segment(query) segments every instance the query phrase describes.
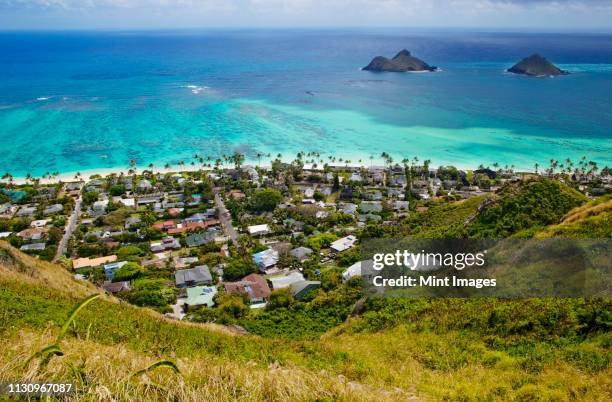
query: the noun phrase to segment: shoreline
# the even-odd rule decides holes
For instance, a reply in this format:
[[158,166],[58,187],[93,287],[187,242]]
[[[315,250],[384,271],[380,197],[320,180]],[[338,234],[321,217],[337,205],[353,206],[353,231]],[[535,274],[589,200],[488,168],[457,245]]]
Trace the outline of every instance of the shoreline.
[[[129,176],[127,169],[118,167],[116,168],[98,168],[69,172],[64,172],[53,178],[40,178],[40,184],[55,184],[61,182],[72,182],[79,181],[75,176],[80,172],[80,180],[86,181],[92,176],[98,175],[104,177],[113,174],[120,175],[122,172],[125,176]],[[162,168],[155,168],[151,169],[147,167],[143,168],[136,167],[137,175],[141,175],[144,170],[151,171],[155,174],[160,174],[205,171],[214,171],[215,167],[203,167],[188,165],[181,166],[173,166],[168,169]],[[349,163],[327,162],[327,165],[333,168],[363,168],[367,169],[374,168],[385,168],[384,161],[379,158],[375,158],[369,163],[357,163],[353,162]],[[436,168],[440,166],[452,166],[460,170],[467,171],[477,170],[478,166],[472,166],[448,164],[438,164],[431,162],[429,168]],[[265,169],[271,168],[271,163],[265,162],[260,164],[247,161],[241,165],[246,166],[259,167]],[[25,176],[13,177],[13,183],[17,185],[28,184]],[[319,170],[323,171],[323,165],[319,164],[314,168],[312,163],[304,163],[304,168],[311,170]],[[532,170],[515,167],[515,172],[528,173],[536,173]],[[234,168],[234,164],[226,164],[218,166],[221,170]],[[394,164],[401,164],[400,161],[395,161]],[[285,160],[281,160],[285,163],[290,163]],[[423,160],[419,159],[419,165]]]

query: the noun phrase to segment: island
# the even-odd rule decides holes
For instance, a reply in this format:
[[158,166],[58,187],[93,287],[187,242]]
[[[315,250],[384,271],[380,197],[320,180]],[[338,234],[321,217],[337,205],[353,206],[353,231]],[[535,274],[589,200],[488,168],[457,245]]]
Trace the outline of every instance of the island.
[[376,57],[365,67],[361,70],[372,71],[397,72],[432,72],[437,70],[437,67],[431,66],[422,60],[411,55],[410,51],[403,49],[396,56],[391,59],[381,56]]
[[569,74],[569,72],[562,70],[557,67],[544,57],[537,53],[523,59],[508,70],[507,71],[512,73],[531,76],[556,76]]

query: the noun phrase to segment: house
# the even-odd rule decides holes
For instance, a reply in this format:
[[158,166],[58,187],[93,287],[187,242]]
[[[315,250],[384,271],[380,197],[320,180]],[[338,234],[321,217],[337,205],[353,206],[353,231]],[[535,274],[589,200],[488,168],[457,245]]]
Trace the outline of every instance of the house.
[[115,271],[120,268],[127,264],[127,261],[121,261],[119,262],[115,262],[108,264],[106,264],[103,266],[105,274],[108,280],[112,281],[115,275]]
[[146,179],[143,179],[138,183],[137,188],[138,190],[142,192],[145,192],[152,189],[153,187],[150,181]]
[[177,287],[182,288],[204,285],[211,284],[212,282],[212,276],[207,265],[202,265],[189,269],[179,270],[175,272],[175,281]]
[[368,214],[366,213],[380,212],[383,210],[382,203],[379,201],[365,201],[361,203],[359,208],[363,213]]
[[303,300],[309,293],[321,287],[321,281],[301,281],[299,282],[295,282],[290,285],[291,291],[295,299],[299,300]]
[[126,292],[131,290],[130,284],[129,281],[124,281],[114,282],[106,281],[105,283],[101,285],[102,289],[109,293],[113,293]]
[[8,204],[4,204],[0,205],[0,218],[3,218],[10,219],[20,207],[13,205],[6,203]]
[[340,194],[340,199],[343,200],[352,200],[354,195],[355,191],[353,188],[349,187],[344,187],[346,188],[343,188]]
[[84,258],[77,258],[72,261],[73,267],[76,271],[76,269],[91,267],[97,267],[102,265],[108,263],[116,261],[117,257],[116,255],[108,255],[110,256],[105,256],[91,259],[86,257]]
[[185,268],[189,266],[198,262],[198,257],[181,257],[176,260],[175,267],[177,269]]
[[134,225],[141,223],[141,219],[137,216],[133,216],[135,217],[130,217],[126,219],[125,225],[124,225],[126,229],[128,229]]
[[46,244],[44,243],[34,243],[32,244],[27,244],[20,247],[20,250],[25,252],[30,251],[41,251],[45,249],[46,248]]
[[33,228],[25,229],[17,233],[17,236],[22,238],[24,240],[39,240],[48,232],[48,228],[43,228],[35,227]]
[[342,281],[345,283],[352,278],[358,276],[369,280],[372,276],[372,268],[373,260],[366,260],[364,261],[359,261],[355,263],[346,269],[342,274]]
[[333,251],[340,252],[347,250],[353,247],[357,240],[357,239],[354,235],[350,235],[335,241],[331,243],[330,247]]
[[242,279],[241,281],[235,282],[226,282],[224,285],[225,289],[228,294],[246,294],[251,304],[266,302],[270,296],[271,292],[266,280],[262,276],[255,274],[250,274]]
[[41,228],[45,226],[50,221],[47,219],[43,219],[41,220],[35,220],[30,223],[30,226],[34,228]]
[[136,206],[136,200],[133,198],[128,198],[114,197],[112,201],[118,204],[121,204],[126,207],[133,208]]
[[18,217],[22,217],[34,215],[36,213],[37,207],[35,206],[23,206],[18,210],[16,214]]
[[299,247],[290,251],[290,255],[296,259],[301,262],[309,258],[313,251],[312,249],[305,247]]
[[360,214],[359,216],[359,220],[360,222],[364,222],[373,221],[378,222],[382,220],[382,216],[370,213],[369,213],[367,214]]
[[246,196],[244,193],[239,190],[233,190],[229,192],[229,197],[235,200],[241,200],[245,198]]
[[349,178],[348,177],[348,181],[356,182],[360,182],[364,180],[363,179],[362,176],[358,173],[357,172],[353,172]]
[[298,271],[291,271],[291,272],[281,275],[266,278],[270,281],[273,290],[275,290],[290,287],[293,283],[300,282],[305,280],[303,274]]
[[155,253],[157,252],[161,252],[170,249],[180,249],[181,247],[179,240],[174,238],[170,236],[163,237],[161,243],[152,243],[150,247],[150,250]]
[[106,210],[109,203],[109,201],[107,200],[100,200],[102,201],[97,201],[93,203],[92,207],[92,211],[95,213],[104,213]]
[[188,307],[197,306],[201,306],[212,307],[215,305],[214,301],[214,297],[217,293],[217,288],[213,286],[197,286],[195,287],[187,288],[187,297],[184,304]]
[[397,200],[393,205],[393,209],[396,211],[399,211],[408,209],[409,207],[409,202],[407,201],[401,201]]
[[304,194],[305,198],[309,199],[314,197],[315,192],[314,188],[310,187],[309,187],[304,190]]
[[62,204],[54,204],[44,209],[43,214],[46,215],[51,215],[57,213],[62,212],[64,208]]
[[255,236],[265,235],[270,233],[270,229],[268,225],[269,224],[260,224],[262,225],[257,225],[249,226],[247,229],[250,235]]
[[218,234],[218,230],[214,229],[210,229],[204,232],[203,231],[190,234],[186,236],[185,240],[188,247],[195,247],[200,246],[204,244],[212,242]]
[[279,254],[276,250],[268,249],[261,252],[252,255],[253,260],[260,270],[264,271],[269,268],[277,264],[279,260]]
[[160,199],[161,200],[159,196],[146,196],[142,197],[138,197],[137,201],[138,205],[148,205],[153,204],[160,203]]
[[353,215],[356,213],[357,209],[357,205],[352,203],[340,203],[339,206],[340,211],[344,213],[349,215]]

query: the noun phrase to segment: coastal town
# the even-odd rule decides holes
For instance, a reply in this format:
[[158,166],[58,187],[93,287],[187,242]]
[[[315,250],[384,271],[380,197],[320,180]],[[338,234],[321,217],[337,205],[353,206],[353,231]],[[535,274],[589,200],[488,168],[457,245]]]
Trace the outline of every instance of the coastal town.
[[7,172],[0,183],[0,237],[24,252],[44,260],[59,262],[79,280],[90,281],[110,293],[135,305],[152,308],[174,319],[185,320],[230,322],[253,311],[296,302],[312,302],[322,293],[342,288],[346,295],[353,279],[361,274],[360,239],[397,234],[403,222],[413,216],[426,213],[434,205],[471,200],[483,203],[507,184],[542,177],[562,181],[591,198],[612,193],[612,173],[608,167],[601,168],[584,158],[577,163],[552,161],[548,167],[535,166],[533,172],[520,172],[509,166],[481,166],[473,170],[461,170],[450,166],[433,168],[428,160],[406,159],[397,164],[388,154],[382,154],[383,166],[356,164],[330,157],[327,163],[317,164],[318,154],[300,152],[292,163],[282,162],[279,156],[267,166],[243,164],[244,156],[238,153],[225,157],[229,165],[207,164],[196,154],[194,161],[202,161],[201,167],[161,171],[138,169],[132,160],[128,172],[82,178],[79,173],[70,181],[28,178],[18,183]]

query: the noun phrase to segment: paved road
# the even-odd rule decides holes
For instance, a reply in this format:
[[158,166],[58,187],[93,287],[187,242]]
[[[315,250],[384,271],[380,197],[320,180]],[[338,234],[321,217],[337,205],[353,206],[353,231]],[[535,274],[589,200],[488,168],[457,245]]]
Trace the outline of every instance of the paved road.
[[238,235],[232,224],[232,218],[230,213],[227,209],[222,199],[218,193],[215,193],[215,203],[218,210],[219,218],[224,229],[226,235],[236,244],[238,240]]
[[81,210],[81,205],[82,199],[80,194],[79,197],[75,202],[74,209],[72,213],[69,218],[68,222],[66,226],[64,235],[60,241],[58,245],[57,252],[55,256],[54,261],[56,261],[67,252],[67,246],[68,242],[77,226],[78,220]]

